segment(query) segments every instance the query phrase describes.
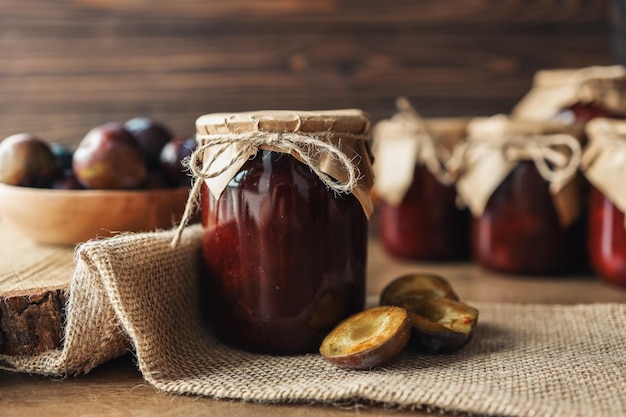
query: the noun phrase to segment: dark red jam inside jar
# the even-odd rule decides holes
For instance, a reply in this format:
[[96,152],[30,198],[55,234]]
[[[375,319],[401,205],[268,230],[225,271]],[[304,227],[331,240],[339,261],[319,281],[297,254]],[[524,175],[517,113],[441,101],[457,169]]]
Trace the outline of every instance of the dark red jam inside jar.
[[572,121],[585,123],[597,117],[610,117],[608,118],[618,117],[618,115],[610,111],[601,105],[593,103],[576,103],[558,113],[557,118],[567,121],[571,120]]
[[626,230],[624,226],[624,215],[604,194],[594,187],[591,187],[590,194],[588,236],[588,251],[590,262],[596,273],[609,282],[620,285],[626,286]]
[[287,154],[259,150],[257,156],[246,162],[217,201],[204,187],[202,199],[203,245],[207,307],[210,324],[219,338],[232,345],[250,351],[275,354],[292,354],[318,351],[322,338],[340,321],[364,307],[367,242],[367,220],[357,199],[352,195],[337,195],[326,187],[310,168]]
[[459,210],[456,204],[456,191],[454,185],[443,185],[422,163],[415,166],[412,182],[402,201],[397,205],[381,200],[378,207],[379,235],[384,248],[391,254],[399,257],[420,260],[457,260],[468,256],[468,223],[469,217],[467,211]]
[[471,229],[471,244],[474,257],[479,264],[493,270],[519,274],[555,274],[568,272],[575,268],[576,246],[579,233],[575,224],[566,228],[561,227],[549,188],[549,184],[538,172],[533,162],[521,161],[494,192],[490,198],[482,216],[473,218]]

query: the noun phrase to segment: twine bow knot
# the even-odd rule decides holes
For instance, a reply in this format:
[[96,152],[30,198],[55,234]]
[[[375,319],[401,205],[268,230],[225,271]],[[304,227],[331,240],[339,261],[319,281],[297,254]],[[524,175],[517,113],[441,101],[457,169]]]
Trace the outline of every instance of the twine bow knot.
[[[558,184],[565,181],[573,176],[577,171],[581,158],[581,148],[579,142],[572,136],[565,134],[555,134],[551,135],[545,135],[525,137],[515,137],[503,143],[503,151],[506,159],[511,162],[529,159],[533,161],[540,175],[547,181],[552,184]],[[563,147],[567,148],[570,152],[563,152]]]
[[431,173],[444,185],[450,185],[454,183],[455,179],[455,175],[446,169],[445,165],[451,157],[451,153],[439,142],[434,139],[425,122],[406,97],[399,97],[396,101],[396,106],[399,112],[395,118],[392,118],[392,122],[396,120],[401,123],[406,131],[410,132],[413,138],[419,142],[419,154],[420,162],[424,164]]
[[[349,158],[341,149],[341,142],[337,145],[325,141],[324,134],[307,135],[291,132],[280,133],[276,132],[256,131],[257,132],[220,134],[196,134],[197,141],[202,143],[183,164],[192,172],[195,178],[182,218],[172,242],[173,248],[177,245],[183,230],[198,205],[202,184],[207,179],[218,177],[229,169],[233,164],[253,158],[260,148],[290,154],[309,166],[312,172],[314,172],[327,187],[338,193],[350,193],[356,185],[360,177],[358,162]],[[345,179],[335,178],[327,174],[315,161],[319,160],[321,155],[338,161],[346,175]],[[220,161],[221,167],[216,168],[217,162],[227,150],[231,149],[235,144],[237,151],[225,164]],[[205,161],[205,153],[215,147],[209,158]]]
[[[498,150],[503,153],[505,159],[509,162],[516,162],[526,160],[532,160],[541,176],[551,184],[558,186],[573,176],[576,172],[581,161],[582,150],[579,143],[572,135],[562,134],[553,134],[551,135],[517,136],[499,141],[476,140],[471,138],[465,143],[455,149],[446,166],[449,171],[454,172],[462,171],[467,164],[467,156],[471,149],[475,150],[489,148]],[[563,152],[565,147],[570,152]]]

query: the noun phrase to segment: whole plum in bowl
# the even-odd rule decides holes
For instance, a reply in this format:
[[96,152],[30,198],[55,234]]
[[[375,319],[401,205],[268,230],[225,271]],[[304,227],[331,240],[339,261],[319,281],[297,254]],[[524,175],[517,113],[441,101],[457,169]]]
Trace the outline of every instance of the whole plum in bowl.
[[143,158],[142,149],[135,138],[120,123],[107,123],[91,130],[79,144],[73,155],[72,166],[77,179],[85,188],[100,189],[133,189],[140,188],[147,179],[148,170]]
[[20,133],[5,138],[0,144],[0,182],[8,184],[29,187],[46,187],[51,185],[60,172],[56,158],[51,149],[46,142],[33,135],[26,133]]
[[[140,232],[171,228],[179,222],[184,211],[191,181],[185,172],[181,172],[179,181],[172,180],[170,173],[161,169],[159,164],[150,163],[143,150],[148,148],[142,145],[123,123],[112,122],[93,127],[69,155],[71,164],[68,164],[68,147],[46,142],[30,134],[13,135],[0,142],[0,221],[20,231],[28,238],[43,243],[71,245],[95,238],[106,237],[123,232]],[[161,137],[154,141],[158,148],[149,147],[152,156],[168,144]],[[150,140],[149,132],[141,131],[144,143]],[[196,146],[189,141],[186,146]],[[64,154],[59,157],[61,147]],[[140,131],[135,124],[135,131]]]

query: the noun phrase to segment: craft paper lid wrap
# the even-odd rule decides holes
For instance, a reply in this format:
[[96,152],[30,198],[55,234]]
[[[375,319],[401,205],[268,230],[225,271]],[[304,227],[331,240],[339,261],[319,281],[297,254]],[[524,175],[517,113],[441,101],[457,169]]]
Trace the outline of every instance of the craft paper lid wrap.
[[582,157],[581,164],[581,169],[591,184],[604,194],[622,213],[626,213],[626,121],[597,118],[587,123],[586,130],[589,140]]
[[376,159],[374,166],[376,178],[375,192],[378,197],[391,204],[396,205],[402,201],[412,182],[415,166],[419,164],[424,165],[435,178],[445,185],[452,185],[455,179],[445,168],[445,163],[450,157],[454,148],[464,135],[440,135],[431,128],[420,116],[405,98],[399,98],[396,102],[398,112],[389,119],[382,120],[375,125],[373,131],[373,149]]
[[554,119],[558,112],[576,103],[588,104],[595,103],[613,113],[626,115],[626,67],[617,66],[596,66],[578,69],[543,70],[536,73],[534,79],[532,88],[514,108],[512,115],[516,118],[539,121],[548,121]]
[[366,113],[357,109],[343,109],[339,110],[315,111],[270,110],[239,113],[215,113],[202,116],[196,120],[198,151],[201,155],[202,169],[198,173],[204,180],[211,193],[217,198],[247,160],[254,156],[259,149],[289,154],[310,167],[331,190],[340,193],[351,192],[359,201],[367,217],[371,215],[373,208],[370,194],[373,183],[372,156],[369,147],[370,133],[370,120]]
[[472,119],[468,125],[468,136],[463,156],[458,168],[460,172],[456,184],[459,196],[476,218],[482,215],[492,194],[521,161],[533,161],[540,175],[549,183],[549,187],[561,225],[568,226],[581,215],[579,185],[576,179],[581,151],[579,141],[572,128],[560,125],[554,125],[516,121],[504,115],[497,115],[492,117]]

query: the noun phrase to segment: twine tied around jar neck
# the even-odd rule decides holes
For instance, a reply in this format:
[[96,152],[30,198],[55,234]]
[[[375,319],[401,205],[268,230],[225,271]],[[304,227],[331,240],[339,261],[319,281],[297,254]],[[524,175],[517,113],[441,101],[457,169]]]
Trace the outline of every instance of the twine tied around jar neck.
[[406,97],[399,97],[396,101],[396,107],[404,117],[402,117],[402,121],[408,131],[414,132],[414,137],[419,141],[419,159],[435,177],[439,181],[445,185],[450,185],[454,183],[455,177],[445,167],[446,161],[452,157],[452,153],[443,146],[435,146],[435,140],[429,131],[423,119],[411,104]]
[[[243,159],[247,160],[255,157],[259,149],[265,149],[290,154],[308,166],[328,188],[338,193],[350,193],[357,184],[361,175],[356,157],[351,159],[340,149],[341,139],[338,147],[324,140],[327,133],[323,132],[316,132],[309,135],[291,132],[279,132],[255,131],[254,132],[213,134],[196,134],[196,140],[201,144],[183,164],[191,171],[195,179],[187,201],[185,209],[175,235],[171,243],[172,247],[176,247],[184,229],[198,206],[202,184],[207,179],[218,177],[222,174],[232,165]],[[347,174],[347,178],[343,181],[329,175],[315,163],[321,156],[325,156],[337,161]],[[238,144],[238,150],[228,163],[216,170],[213,166],[219,157],[233,144]],[[219,147],[208,160],[204,160],[205,151],[215,147]],[[350,134],[351,137],[360,137],[360,135]]]
[[[514,163],[526,160],[532,160],[540,175],[551,184],[561,184],[575,175],[580,164],[582,151],[579,142],[573,136],[566,134],[552,134],[544,135],[514,136],[496,141],[469,138],[466,142],[457,147],[446,165],[447,169],[452,172],[462,171],[466,165],[468,153],[474,151],[479,153],[481,148],[485,147],[501,151],[506,161]],[[563,147],[569,149],[569,155],[562,151]]]
[[447,167],[458,172],[457,192],[464,205],[468,207],[475,217],[482,216],[493,194],[522,161],[532,162],[538,173],[548,184],[548,188],[561,226],[566,228],[579,218],[581,214],[579,184],[576,178],[581,156],[581,147],[576,137],[561,131],[547,130],[561,127],[514,120],[504,115],[496,115],[488,118],[475,118],[468,125],[468,138],[461,148],[456,149]]
[[589,143],[584,152],[581,159],[581,168],[584,170],[594,163],[600,154],[606,152],[613,152],[617,151],[622,152],[626,145],[626,124],[615,124],[603,118],[597,118],[587,124],[586,129],[589,139]]
[[441,136],[433,133],[417,111],[405,97],[398,97],[396,101],[397,112],[390,118],[379,121],[373,128],[373,150],[376,160],[373,168],[376,175],[376,182],[375,186],[376,194],[382,201],[397,207],[403,200],[413,184],[416,167],[424,167],[437,181],[445,186],[452,186],[456,179],[453,173],[447,171],[445,166],[454,145],[449,139],[445,141]]
[[[529,156],[534,163],[538,171],[543,178],[550,183],[559,183],[568,179],[575,175],[581,160],[581,148],[579,142],[571,136],[566,134],[554,134],[556,135],[537,136],[518,138],[514,138],[510,141],[504,144],[503,149],[506,158],[511,161],[527,160]],[[569,156],[555,148],[566,146],[569,150]]]

